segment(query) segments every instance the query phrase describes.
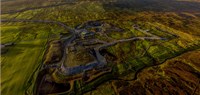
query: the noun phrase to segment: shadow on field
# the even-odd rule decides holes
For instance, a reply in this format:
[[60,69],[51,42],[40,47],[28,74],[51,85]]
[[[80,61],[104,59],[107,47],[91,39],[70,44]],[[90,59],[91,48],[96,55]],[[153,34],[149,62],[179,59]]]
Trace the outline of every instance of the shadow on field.
[[108,10],[111,9],[115,8],[126,9],[132,9],[138,11],[150,11],[171,12],[200,12],[200,2],[185,1],[169,0],[117,0],[115,1],[110,3],[104,4],[104,8]]
[[11,48],[13,49],[8,49],[5,53],[1,54],[4,56],[5,55],[8,57],[14,57],[19,54],[23,53],[23,49],[15,48]]
[[21,47],[30,48],[41,47],[41,45],[33,44],[26,44],[28,43],[24,44],[20,43],[15,46],[16,47]]

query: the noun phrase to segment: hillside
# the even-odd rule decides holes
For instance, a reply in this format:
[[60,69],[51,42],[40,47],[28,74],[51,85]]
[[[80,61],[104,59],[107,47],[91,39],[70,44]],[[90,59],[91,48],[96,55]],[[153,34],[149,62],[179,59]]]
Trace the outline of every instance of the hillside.
[[192,95],[198,95],[200,91],[199,83],[200,79],[200,51],[200,4],[199,0],[3,0],[1,10],[1,93],[4,95],[47,95],[51,94],[62,95],[148,95],[181,95],[185,94]]

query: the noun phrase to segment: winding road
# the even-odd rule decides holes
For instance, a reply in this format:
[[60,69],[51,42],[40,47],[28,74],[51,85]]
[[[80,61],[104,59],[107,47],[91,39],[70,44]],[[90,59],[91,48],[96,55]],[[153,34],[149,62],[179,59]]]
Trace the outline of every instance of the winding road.
[[[42,69],[49,68],[57,68],[59,72],[59,74],[61,74],[65,76],[77,74],[82,73],[88,70],[90,70],[94,68],[103,67],[108,64],[104,56],[101,55],[99,51],[106,48],[117,44],[120,43],[131,41],[140,40],[167,40],[164,38],[162,38],[147,32],[147,31],[142,30],[138,28],[137,29],[143,33],[148,35],[152,37],[134,37],[126,39],[116,40],[112,41],[114,42],[108,42],[110,43],[97,39],[96,39],[92,41],[103,43],[103,44],[94,48],[95,53],[96,61],[91,62],[86,64],[87,65],[83,65],[71,67],[67,67],[64,65],[65,61],[65,59],[67,56],[66,52],[66,48],[68,48],[68,47],[75,39],[79,37],[80,33],[82,32],[84,32],[79,29],[74,29],[68,26],[61,22],[56,21],[44,20],[31,20],[17,19],[13,19],[5,20],[7,19],[2,19],[2,22],[26,22],[41,23],[45,23],[56,24],[61,26],[68,30],[70,30],[71,36],[67,38],[63,39],[64,44],[64,53],[61,60],[57,63],[50,65],[44,65],[44,68]],[[85,31],[87,29],[81,29]]]
[[[98,46],[94,48],[95,54],[94,56],[96,57],[96,61],[88,63],[85,65],[76,66],[72,67],[65,67],[63,64],[61,67],[60,74],[67,76],[70,75],[79,74],[84,72],[88,70],[90,70],[94,68],[103,67],[108,64],[107,63],[107,62],[104,56],[101,55],[99,51],[102,49],[115,45],[119,43],[128,42],[128,41],[143,40],[166,40],[166,38],[162,38],[147,32],[148,31],[146,31],[139,29],[140,32],[141,30],[141,32],[150,36],[153,36],[151,37],[134,37],[127,39],[116,40],[112,42],[108,43],[104,41],[102,41],[98,39],[92,40],[93,41],[100,42],[104,44],[99,46]],[[75,29],[75,32],[77,35],[82,32],[78,29]],[[64,47],[67,48],[67,46]],[[82,29],[85,30],[87,29]],[[71,40],[70,42],[72,42]],[[68,44],[70,44],[69,42]]]
[[65,28],[66,29],[73,31],[71,30],[75,30],[61,22],[48,20],[33,20],[19,19],[1,19],[1,22],[26,22],[39,23],[43,23],[56,24],[61,26]]

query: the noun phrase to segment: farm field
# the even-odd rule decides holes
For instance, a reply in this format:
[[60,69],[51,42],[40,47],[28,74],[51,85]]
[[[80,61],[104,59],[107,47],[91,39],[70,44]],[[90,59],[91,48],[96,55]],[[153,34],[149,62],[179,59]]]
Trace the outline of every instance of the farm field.
[[199,0],[41,0],[2,0],[1,25],[1,87],[1,91],[2,95],[88,95],[160,95],[164,94],[169,95],[181,95],[185,94],[198,95],[200,92],[200,42],[200,5]]

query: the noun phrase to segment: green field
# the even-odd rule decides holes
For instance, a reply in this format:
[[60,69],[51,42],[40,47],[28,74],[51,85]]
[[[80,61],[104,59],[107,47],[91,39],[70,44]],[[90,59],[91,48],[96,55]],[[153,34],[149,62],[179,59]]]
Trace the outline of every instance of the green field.
[[[46,49],[46,45],[48,41],[48,40],[53,39],[48,37],[52,34],[54,34],[56,38],[56,36],[55,31],[50,29],[54,26],[51,26],[47,27],[48,25],[45,26],[41,24],[35,25],[33,24],[28,26],[22,25],[18,24],[20,25],[3,25],[1,28],[1,43],[7,43],[12,42],[16,43],[12,46],[7,47],[8,51],[5,53],[1,55],[1,68],[2,72],[1,77],[2,75],[1,82],[1,90],[4,95],[14,95],[18,92],[18,95],[22,95],[30,92],[25,92],[30,88],[31,84],[33,87],[34,83],[34,80],[38,72],[37,72],[40,66],[41,66],[43,55]],[[57,27],[53,28],[56,29],[56,28]]]
[[[94,38],[108,43],[119,40],[137,37],[143,38],[156,36],[164,39],[149,40],[139,39],[131,41],[123,42],[105,48],[106,52],[104,56],[108,62],[107,67],[112,68],[112,71],[100,76],[89,82],[84,84],[84,81],[80,79],[76,80],[64,81],[66,83],[70,82],[74,83],[70,91],[62,92],[60,94],[69,95],[128,95],[129,88],[134,89],[140,84],[132,85],[138,81],[136,77],[141,77],[140,72],[150,68],[154,71],[157,70],[155,66],[159,66],[164,63],[171,63],[167,61],[175,58],[185,53],[199,50],[200,46],[200,2],[197,0],[121,0],[58,0],[35,0],[7,0],[9,1],[4,0],[2,3],[2,10],[1,19],[6,21],[1,23],[1,45],[11,43],[15,44],[1,49],[6,52],[1,54],[1,91],[2,95],[32,95],[35,88],[37,76],[41,69],[45,57],[52,59],[54,54],[60,47],[55,46],[49,49],[49,55],[45,55],[48,49],[49,42],[53,40],[60,40],[62,36],[70,35],[69,30],[65,30],[63,26],[57,23],[62,23],[63,25],[77,30],[76,26],[80,25],[84,26],[84,24],[90,21],[99,21],[107,24],[101,26],[101,32],[96,33],[94,27],[84,28],[90,30],[95,33]],[[77,66],[89,63],[94,58],[87,52],[91,50],[91,48],[84,48],[87,46],[79,46],[75,41],[83,42],[83,38],[81,40],[78,36],[72,45],[80,50],[71,52],[66,57],[66,64],[70,66]],[[176,81],[176,85],[186,83],[187,87],[173,88],[178,91],[179,88],[192,88],[195,86],[187,82],[182,82]],[[199,77],[199,71],[192,71],[191,69],[192,74]],[[57,71],[52,67],[49,74],[51,77],[52,72]],[[121,93],[119,92],[126,88],[128,93]],[[145,91],[148,90],[147,86],[143,85]],[[196,56],[194,60],[198,60],[200,56]],[[193,60],[189,64],[194,64],[190,66],[195,66]],[[147,93],[155,94],[154,90]],[[133,27],[134,25],[139,26],[139,29]],[[194,89],[193,89],[186,93],[192,93]],[[90,38],[84,40],[92,41]],[[154,82],[150,81],[149,84]],[[175,78],[172,83],[176,80]],[[108,53],[111,55],[106,55]]]

